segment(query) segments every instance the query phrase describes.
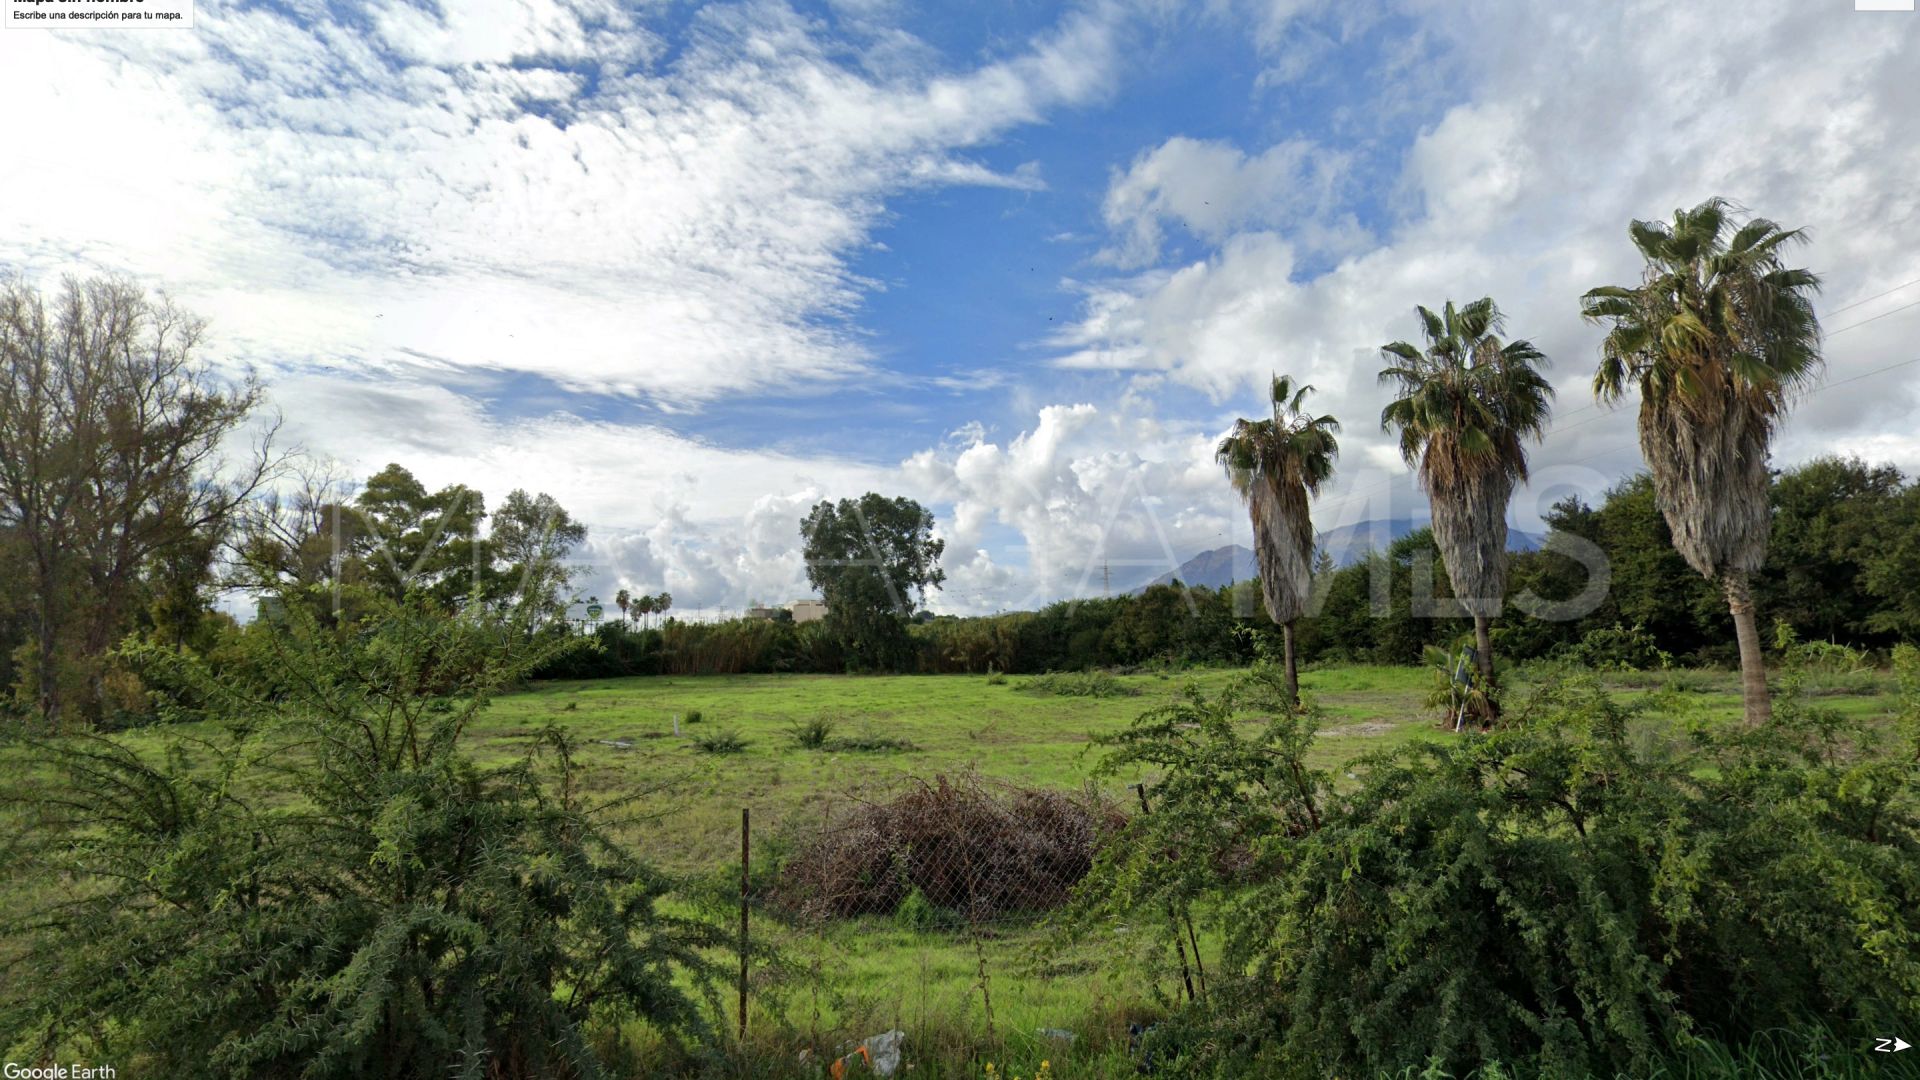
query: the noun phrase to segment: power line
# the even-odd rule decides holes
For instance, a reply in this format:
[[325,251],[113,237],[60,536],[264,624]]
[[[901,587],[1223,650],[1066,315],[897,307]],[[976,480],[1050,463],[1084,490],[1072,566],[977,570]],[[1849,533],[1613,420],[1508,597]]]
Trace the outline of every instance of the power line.
[[1915,307],[1920,307],[1920,300],[1916,300],[1877,315],[1827,333],[1826,337],[1830,338],[1844,332]]
[[1920,284],[1920,278],[1916,278],[1886,291],[1834,310],[1826,314],[1835,315],[1864,305],[1873,301],[1901,291],[1916,284]]

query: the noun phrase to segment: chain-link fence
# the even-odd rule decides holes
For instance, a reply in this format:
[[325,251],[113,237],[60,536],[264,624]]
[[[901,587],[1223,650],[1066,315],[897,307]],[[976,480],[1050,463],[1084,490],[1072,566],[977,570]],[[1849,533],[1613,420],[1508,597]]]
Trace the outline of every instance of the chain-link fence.
[[1142,812],[1145,794],[1025,788],[970,775],[897,778],[847,788],[796,808],[741,809],[739,864],[708,889],[707,900],[739,925],[737,982],[726,996],[737,1036],[755,1044],[831,1059],[893,1031],[911,1039],[911,1052],[953,1059],[985,1045],[1063,1051],[1127,1040],[1139,1021],[1174,1001],[1204,993],[1204,936],[1183,916],[1104,928],[1098,934],[1070,941],[1059,925],[1076,887],[1094,867],[1102,845],[1121,837],[1129,814]]

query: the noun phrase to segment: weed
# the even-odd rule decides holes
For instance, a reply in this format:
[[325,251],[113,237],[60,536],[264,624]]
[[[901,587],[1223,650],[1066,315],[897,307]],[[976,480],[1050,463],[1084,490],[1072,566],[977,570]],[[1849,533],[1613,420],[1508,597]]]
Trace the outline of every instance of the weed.
[[1059,696],[1105,698],[1138,695],[1139,689],[1123,682],[1111,673],[1103,671],[1051,672],[1028,679],[1020,688],[1029,692]]
[[905,752],[917,749],[916,744],[906,739],[882,735],[870,729],[866,729],[855,735],[831,740],[827,743],[828,749],[837,751],[860,752]]
[[831,740],[837,723],[829,717],[822,715],[806,720],[797,720],[788,727],[793,744],[802,749],[817,750],[826,748]]
[[730,729],[723,729],[693,737],[693,745],[699,752],[711,754],[733,754],[742,752],[750,745],[737,731]]

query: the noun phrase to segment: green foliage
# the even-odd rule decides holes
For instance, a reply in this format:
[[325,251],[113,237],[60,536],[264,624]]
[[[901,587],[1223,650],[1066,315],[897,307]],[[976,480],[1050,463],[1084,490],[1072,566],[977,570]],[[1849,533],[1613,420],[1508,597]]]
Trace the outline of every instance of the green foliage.
[[1106,772],[1144,767],[1156,775],[1153,813],[1136,817],[1077,895],[1074,922],[1085,931],[1125,923],[1162,926],[1169,902],[1215,913],[1225,952],[1214,962],[1209,1008],[1181,1017],[1187,1066],[1278,1076],[1368,1075],[1412,1069],[1459,1075],[1490,1062],[1541,1076],[1649,1075],[1710,1045],[1746,1046],[1776,1028],[1830,1025],[1836,1044],[1920,1022],[1920,779],[1910,746],[1891,747],[1877,727],[1805,705],[1788,682],[1769,727],[1731,732],[1703,726],[1667,738],[1587,681],[1547,686],[1509,715],[1512,726],[1488,735],[1417,743],[1361,759],[1340,789],[1310,766],[1311,720],[1280,709],[1272,671],[1260,670],[1212,698],[1195,691],[1107,741]]
[[833,738],[825,745],[826,749],[838,752],[864,752],[875,753],[908,752],[917,749],[916,743],[906,739],[882,734],[870,728],[864,728],[853,735]]
[[1140,690],[1123,682],[1112,674],[1104,671],[1087,671],[1083,672],[1050,672],[1029,679],[1018,688],[1024,691],[1058,696],[1106,698],[1137,695]]
[[916,885],[910,888],[892,914],[893,922],[902,928],[920,932],[955,929],[964,921],[958,912],[935,905],[921,888]]
[[915,744],[907,739],[882,734],[867,727],[851,736],[836,736],[837,722],[831,717],[824,714],[807,719],[794,721],[789,727],[789,735],[795,746],[801,749],[834,752],[898,752],[916,750]]
[[1217,446],[1215,460],[1225,468],[1231,484],[1248,504],[1259,577],[1268,616],[1277,624],[1291,624],[1305,611],[1310,597],[1315,536],[1310,517],[1310,500],[1331,476],[1338,453],[1339,422],[1330,415],[1314,416],[1303,408],[1311,385],[1298,385],[1288,376],[1275,376],[1269,387],[1270,416],[1258,420],[1238,419],[1231,433]]
[[698,709],[687,709],[682,718],[686,724],[692,724],[701,723],[704,719],[702,711]]
[[1799,671],[1829,674],[1850,674],[1866,671],[1870,666],[1866,656],[1860,651],[1832,641],[1802,641],[1790,623],[1780,620],[1775,623],[1775,647],[1783,663]]
[[795,745],[802,749],[819,750],[827,746],[837,725],[833,719],[827,716],[821,715],[805,720],[796,720],[790,727],[790,735]]
[[1430,687],[1424,703],[1427,708],[1437,710],[1445,726],[1458,730],[1470,723],[1485,726],[1495,718],[1496,692],[1484,683],[1466,651],[1467,642],[1463,641],[1450,651],[1433,646],[1426,647],[1424,658],[1429,671]]
[[1639,624],[1627,627],[1617,623],[1609,627],[1601,627],[1587,632],[1576,645],[1567,650],[1568,658],[1596,671],[1631,671],[1664,670],[1672,667],[1673,656],[1658,647],[1654,637]]
[[[970,618],[942,616],[906,628],[913,659],[901,666],[923,673],[1002,673],[1017,675],[1109,668],[1247,665],[1265,644],[1279,656],[1280,634],[1250,593],[1237,610],[1231,590],[1171,585],[1146,588],[1140,594],[1059,602],[1035,611]],[[1914,633],[1897,612],[1914,595],[1895,555],[1920,532],[1920,489],[1863,465],[1815,462],[1777,478],[1775,540],[1793,559],[1773,558],[1753,584],[1763,609],[1791,622],[1797,633],[1877,652]],[[1560,541],[1590,543],[1607,562],[1606,588],[1592,611],[1560,622],[1508,612],[1494,633],[1501,655],[1519,660],[1580,655],[1590,634],[1595,664],[1660,664],[1662,652],[1680,663],[1729,664],[1734,660],[1724,596],[1677,554],[1647,475],[1622,480],[1593,508],[1569,497],[1545,515]],[[1470,624],[1444,611],[1452,586],[1429,530],[1421,529],[1349,566],[1316,570],[1313,610],[1296,625],[1296,645],[1302,661],[1420,664],[1426,646],[1449,646]],[[600,649],[573,652],[536,673],[541,678],[844,671],[849,655],[822,623],[796,624],[744,619],[710,624],[672,622],[644,631],[608,622],[594,634]],[[1562,550],[1511,553],[1510,596],[1566,602],[1589,585],[1589,569]],[[1862,584],[1889,558],[1884,596]]]
[[1913,761],[1920,763],[1920,648],[1903,644],[1896,647],[1893,653],[1893,664],[1897,680],[1899,699],[1899,708],[1896,718],[1898,728],[1905,743],[1911,748]]
[[705,1033],[695,999],[715,973],[703,951],[722,940],[709,926],[665,914],[657,906],[670,881],[607,839],[597,811],[577,796],[580,770],[567,735],[553,728],[534,734],[519,760],[483,769],[456,748],[461,733],[495,692],[572,642],[531,633],[527,623],[489,615],[448,617],[424,597],[401,602],[357,596],[366,618],[330,625],[290,602],[276,633],[247,639],[246,663],[277,670],[276,679],[226,680],[176,651],[148,647],[133,656],[153,681],[184,684],[231,722],[221,737],[173,739],[164,758],[145,757],[105,737],[38,742],[29,748],[53,772],[29,804],[40,829],[19,857],[30,871],[71,882],[57,903],[8,918],[5,935],[21,943],[0,983],[0,1022],[8,1056],[36,1059],[59,1052],[121,1063],[141,1075],[346,1077],[420,1075],[527,1077],[599,1074],[590,1030],[639,1018],[671,1032]]
[[737,754],[745,751],[750,744],[738,731],[731,729],[720,729],[715,731],[704,733],[693,737],[692,744],[699,752],[718,755]]

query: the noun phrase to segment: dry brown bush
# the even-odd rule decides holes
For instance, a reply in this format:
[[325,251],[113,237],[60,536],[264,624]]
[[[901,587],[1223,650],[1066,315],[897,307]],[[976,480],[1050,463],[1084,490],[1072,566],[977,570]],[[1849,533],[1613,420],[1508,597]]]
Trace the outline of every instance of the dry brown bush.
[[943,774],[932,781],[914,780],[907,789],[881,801],[849,801],[803,838],[794,857],[781,870],[775,887],[779,904],[803,918],[828,918],[891,913],[916,887],[932,905],[971,920],[1049,909],[1064,903],[1072,886],[1088,873],[1100,844],[1127,820],[1112,802],[1095,795],[992,784],[970,774],[952,780]]

